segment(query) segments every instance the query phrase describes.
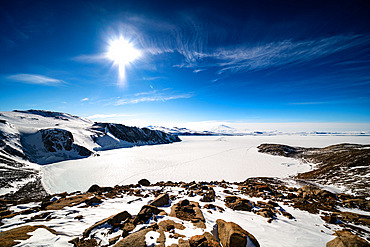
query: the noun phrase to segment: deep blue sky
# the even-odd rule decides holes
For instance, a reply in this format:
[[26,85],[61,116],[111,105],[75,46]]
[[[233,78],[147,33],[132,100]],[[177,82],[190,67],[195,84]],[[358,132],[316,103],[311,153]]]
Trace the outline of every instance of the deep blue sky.
[[[145,1],[37,1],[1,0],[0,5],[0,111],[19,109],[42,109],[66,112],[99,120],[112,121],[140,120],[149,124],[156,121],[205,121],[210,120],[248,122],[370,122],[370,1]],[[120,36],[128,40],[143,55],[127,66],[124,86],[119,85],[118,68],[102,55],[107,52],[109,41]]]

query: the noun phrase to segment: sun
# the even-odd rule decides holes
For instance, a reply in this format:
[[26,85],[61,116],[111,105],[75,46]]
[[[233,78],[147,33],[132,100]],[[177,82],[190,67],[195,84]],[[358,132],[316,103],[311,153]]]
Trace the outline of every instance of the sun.
[[122,80],[125,76],[125,68],[131,63],[140,57],[141,57],[141,52],[137,49],[134,47],[135,46],[123,37],[118,37],[120,38],[113,39],[109,42],[108,49],[107,54],[106,52],[106,57],[114,63],[119,69],[119,75]]

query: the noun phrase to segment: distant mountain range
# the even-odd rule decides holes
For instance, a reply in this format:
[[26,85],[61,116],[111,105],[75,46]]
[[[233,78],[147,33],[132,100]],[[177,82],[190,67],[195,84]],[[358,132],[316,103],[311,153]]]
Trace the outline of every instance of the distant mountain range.
[[213,127],[208,130],[192,130],[187,128],[181,127],[175,127],[153,126],[151,125],[146,127],[152,130],[158,130],[163,132],[180,136],[193,136],[197,135],[210,136],[246,136],[250,135],[255,136],[264,136],[287,135],[338,135],[336,136],[347,135],[357,136],[359,135],[363,136],[370,135],[370,132],[366,131],[335,132],[325,131],[312,131],[288,132],[276,131],[278,130],[270,131],[257,131],[248,129],[244,129],[240,130],[226,125],[221,125]]

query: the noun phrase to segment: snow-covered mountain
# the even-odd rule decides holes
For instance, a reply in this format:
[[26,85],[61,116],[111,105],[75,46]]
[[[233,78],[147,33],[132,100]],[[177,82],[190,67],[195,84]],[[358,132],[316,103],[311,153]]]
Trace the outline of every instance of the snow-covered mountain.
[[[129,127],[121,124],[107,123],[98,123],[90,120],[64,113],[39,110],[28,110],[26,111],[0,112],[0,165],[3,171],[2,175],[1,192],[5,188],[14,186],[18,182],[34,178],[37,173],[37,164],[47,164],[65,160],[82,158],[94,155],[98,155],[98,151],[103,150],[142,145],[165,144],[181,141],[177,136],[157,130],[152,130],[145,128]],[[28,173],[26,169],[30,169]]]
[[150,125],[146,127],[150,129],[162,131],[166,133],[174,134],[179,136],[200,135],[226,136],[270,136],[287,135],[310,136],[370,136],[370,131],[289,131],[267,130],[263,130],[243,128],[235,128],[225,124],[221,124],[216,126],[210,126],[203,130],[195,130],[190,128],[182,127],[174,127],[156,126]]
[[140,145],[155,144],[165,144],[175,142],[180,140],[177,136],[169,134],[156,130],[152,130],[145,128],[129,127],[121,124],[107,123],[99,123],[65,113],[53,112],[38,110],[30,110],[26,111],[0,112],[0,129],[2,153],[27,159],[39,164],[45,164],[55,162],[62,160],[86,157],[95,153],[95,151]]
[[218,134],[211,131],[199,131],[193,130],[186,128],[174,127],[170,128],[162,126],[154,126],[151,125],[146,127],[152,130],[158,130],[167,133],[177,135],[187,136],[194,135],[216,135]]

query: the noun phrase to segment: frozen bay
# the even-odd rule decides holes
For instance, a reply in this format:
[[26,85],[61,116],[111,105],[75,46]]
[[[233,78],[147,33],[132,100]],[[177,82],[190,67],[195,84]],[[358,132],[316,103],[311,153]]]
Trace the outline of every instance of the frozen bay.
[[126,184],[135,183],[142,178],[147,178],[150,182],[165,181],[210,181],[214,180],[243,181],[249,177],[263,176],[274,177],[285,177],[310,170],[311,166],[290,158],[280,157],[258,153],[257,146],[263,143],[277,143],[296,146],[313,147],[321,147],[341,143],[349,143],[370,144],[370,136],[309,136],[287,135],[279,135],[275,136],[181,136],[182,142],[170,144],[117,149],[99,152],[100,156],[96,156],[82,159],[65,161],[42,166],[43,184],[50,193],[69,192],[80,190],[85,192],[93,183],[102,186],[113,186],[117,184]]

